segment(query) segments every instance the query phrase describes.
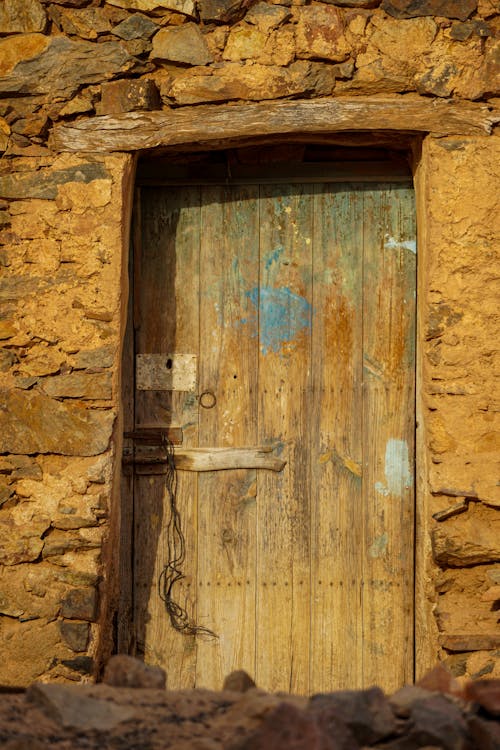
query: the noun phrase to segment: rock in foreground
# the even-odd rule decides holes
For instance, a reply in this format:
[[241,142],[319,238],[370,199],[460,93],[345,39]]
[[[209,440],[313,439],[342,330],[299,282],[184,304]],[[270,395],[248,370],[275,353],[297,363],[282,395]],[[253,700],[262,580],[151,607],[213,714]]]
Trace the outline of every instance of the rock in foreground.
[[248,680],[226,678],[226,684],[244,685],[244,689],[215,691],[201,689],[169,691],[157,688],[130,686],[130,679],[121,680],[118,675],[126,672],[121,666],[112,679],[115,685],[105,684],[72,686],[36,683],[23,692],[11,692],[5,687],[0,704],[0,746],[6,750],[71,750],[75,749],[98,750],[104,748],[154,750],[303,750],[366,750],[371,747],[386,750],[500,750],[500,680],[486,680],[468,684],[462,690],[435,675],[422,686],[407,686],[388,698],[378,687],[360,691],[337,691],[308,698],[283,694],[270,694],[249,685]]

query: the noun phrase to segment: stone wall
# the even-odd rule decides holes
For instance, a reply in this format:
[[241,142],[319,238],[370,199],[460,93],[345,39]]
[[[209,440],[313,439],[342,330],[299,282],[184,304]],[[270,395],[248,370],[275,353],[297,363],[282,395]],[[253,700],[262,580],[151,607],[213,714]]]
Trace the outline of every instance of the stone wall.
[[[117,573],[105,562],[119,526],[118,479],[120,468],[120,352],[127,293],[126,262],[132,159],[130,154],[65,153],[54,147],[50,132],[60,124],[129,112],[275,100],[383,96],[486,103],[498,121],[500,15],[493,0],[338,0],[331,2],[220,0],[18,0],[0,5],[0,229],[3,243],[0,316],[2,408],[0,412],[0,613],[0,682],[23,685],[35,678],[81,680],[94,675],[108,649]],[[498,297],[499,137],[494,128],[482,135],[440,137],[425,134],[416,168],[419,221],[419,441],[418,635],[419,664],[422,671],[440,655],[458,676],[500,675],[500,518],[498,396]]]

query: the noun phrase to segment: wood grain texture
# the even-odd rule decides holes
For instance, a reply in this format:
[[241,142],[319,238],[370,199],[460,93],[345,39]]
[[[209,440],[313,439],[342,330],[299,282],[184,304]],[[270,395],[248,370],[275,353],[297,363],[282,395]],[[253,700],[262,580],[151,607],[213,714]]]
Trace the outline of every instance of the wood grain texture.
[[284,101],[268,103],[213,105],[181,108],[158,112],[133,112],[118,116],[102,116],[54,127],[49,142],[54,151],[84,151],[96,152],[129,151],[196,142],[200,145],[226,145],[233,139],[267,136],[305,134],[319,135],[332,132],[382,130],[420,132],[428,132],[438,135],[481,135],[490,134],[495,123],[500,120],[500,114],[484,104],[437,100],[410,94],[387,97],[348,97],[303,101]]
[[[175,468],[182,471],[205,472],[238,469],[265,469],[277,472],[283,469],[287,462],[271,454],[272,449],[268,447],[260,448],[234,448],[207,447],[203,448],[175,448],[174,453]],[[141,451],[136,448],[134,455],[124,457],[124,464],[164,464],[168,461],[163,450],[156,448]]]
[[[209,391],[216,395],[216,406],[210,409],[199,408],[200,446],[234,447],[257,444],[257,372],[255,366],[257,355],[257,324],[248,292],[258,284],[258,259],[255,254],[258,231],[258,193],[256,187],[218,187],[203,188],[201,229],[200,392]],[[197,685],[220,689],[225,676],[237,667],[254,674],[255,669],[255,469],[205,473],[198,477],[200,501],[198,515],[199,535],[198,602],[199,621],[219,635],[217,640],[198,640]]]
[[311,409],[311,284],[312,201],[309,186],[261,186],[259,318],[259,442],[280,442],[287,465],[281,474],[260,473],[258,479],[257,601],[258,610],[256,682],[270,689],[305,694],[309,691],[310,627],[310,473],[307,417]]
[[[199,261],[199,224],[200,200],[198,187],[180,192],[175,189],[142,190],[142,223],[143,239],[140,263],[140,325],[136,334],[136,353],[166,354],[177,351],[198,351]],[[173,629],[157,590],[159,575],[169,559],[165,531],[170,514],[163,476],[137,477],[136,500],[136,619],[140,643],[147,662],[159,664],[168,670],[169,684],[179,687],[193,687],[195,683],[196,645],[194,637],[182,635]],[[186,447],[198,445],[198,408],[194,394],[156,391],[136,391],[136,428],[179,424],[183,432],[183,442]],[[184,578],[174,588],[173,597],[196,620],[196,598],[194,594],[197,565],[197,488],[196,475],[184,473],[177,478],[177,502],[186,543],[186,556],[183,566]]]
[[363,570],[362,542],[363,520],[362,497],[362,318],[363,222],[363,187],[355,189],[353,185],[317,185],[314,203],[313,262],[313,308],[318,311],[313,320],[313,403],[310,423],[312,479],[311,535],[312,627],[311,682],[315,690],[328,691],[334,688],[358,688],[362,686],[362,621],[361,598]]
[[[381,683],[389,691],[413,679],[413,527],[415,240],[412,190],[402,185],[265,184],[193,188],[143,189],[148,198],[142,221],[147,250],[143,250],[138,353],[192,352],[200,357],[197,393],[214,393],[213,407],[204,409],[195,393],[136,391],[136,431],[151,426],[179,425],[185,440],[176,453],[202,472],[179,471],[179,502],[187,543],[187,580],[177,589],[198,623],[218,633],[219,639],[187,638],[172,631],[153,587],[165,558],[161,531],[168,517],[161,476],[137,476],[140,504],[136,504],[137,622],[147,660],[167,666],[170,687],[204,686],[218,689],[228,671],[245,668],[262,688],[303,693]],[[140,451],[158,451],[151,444]]]
[[380,186],[365,192],[364,210],[363,349],[364,381],[363,416],[364,580],[363,597],[363,671],[365,684],[380,684],[388,693],[413,679],[414,564],[414,474],[415,280],[415,237],[413,193],[409,188]]

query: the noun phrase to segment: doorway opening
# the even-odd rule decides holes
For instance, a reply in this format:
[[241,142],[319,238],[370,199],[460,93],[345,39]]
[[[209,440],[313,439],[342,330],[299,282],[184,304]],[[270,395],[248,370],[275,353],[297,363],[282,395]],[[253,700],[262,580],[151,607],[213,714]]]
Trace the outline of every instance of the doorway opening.
[[[416,246],[414,195],[406,158],[382,148],[361,149],[321,144],[285,144],[155,158],[139,163],[134,217],[131,303],[124,361],[125,446],[123,552],[125,562],[118,648],[168,668],[169,688],[221,687],[224,676],[235,669],[246,669],[263,689],[306,693],[379,684],[391,691],[414,678],[414,497]],[[165,440],[174,445],[177,503],[185,545],[182,578],[176,583],[174,597],[195,624],[214,632],[217,638],[179,633],[172,625],[157,585],[172,553],[166,533],[172,511],[165,480]]]

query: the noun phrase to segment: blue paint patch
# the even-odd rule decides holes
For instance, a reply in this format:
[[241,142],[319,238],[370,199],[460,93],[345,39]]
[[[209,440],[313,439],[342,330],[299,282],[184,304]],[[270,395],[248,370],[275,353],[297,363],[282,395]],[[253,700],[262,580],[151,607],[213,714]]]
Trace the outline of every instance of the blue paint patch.
[[413,483],[413,476],[409,461],[408,444],[403,440],[391,438],[387,441],[385,455],[385,484],[378,482],[375,483],[375,490],[380,494],[386,496],[391,496],[402,497],[404,491],[412,487]]
[[270,352],[278,353],[284,343],[292,342],[300,331],[311,327],[312,307],[306,299],[294,293],[287,287],[278,288],[266,287],[257,287],[246,293],[252,303],[259,310],[260,344],[263,354]]
[[265,262],[265,271],[269,270],[273,263],[277,262],[283,253],[284,252],[284,248],[281,244],[274,249],[274,251],[267,256]]
[[393,237],[386,234],[384,242],[384,247],[387,249],[402,249],[407,250],[414,254],[418,253],[417,250],[416,240],[398,240]]

